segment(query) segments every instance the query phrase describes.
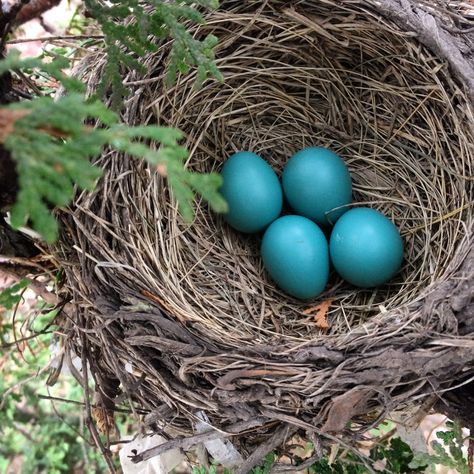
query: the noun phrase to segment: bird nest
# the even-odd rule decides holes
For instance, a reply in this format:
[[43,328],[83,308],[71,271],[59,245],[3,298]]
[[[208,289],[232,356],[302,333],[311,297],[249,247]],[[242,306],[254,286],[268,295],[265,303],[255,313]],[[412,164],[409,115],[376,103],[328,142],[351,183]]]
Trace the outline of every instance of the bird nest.
[[[266,274],[259,255],[260,236],[238,234],[201,201],[197,201],[193,224],[184,223],[165,180],[145,163],[108,151],[95,161],[105,172],[95,191],[78,195],[73,208],[62,216],[65,230],[58,251],[65,270],[65,282],[78,315],[63,326],[67,344],[88,361],[100,397],[109,410],[116,401],[128,399],[132,409],[145,413],[147,426],[181,435],[196,435],[196,424],[205,414],[211,437],[230,436],[244,457],[239,472],[244,472],[300,429],[311,439],[356,439],[393,410],[409,404],[441,400],[447,389],[472,377],[474,324],[470,296],[474,268],[473,231],[474,118],[472,105],[473,69],[466,57],[472,49],[472,23],[459,11],[434,2],[305,0],[301,1],[223,1],[220,10],[206,14],[206,24],[190,27],[198,37],[212,33],[220,39],[215,57],[225,82],[209,80],[197,91],[194,74],[183,75],[173,87],[166,87],[164,79],[171,46],[167,42],[145,60],[147,77],[128,71],[123,78],[132,91],[122,116],[125,124],[160,124],[182,129],[190,153],[187,168],[197,172],[218,171],[231,153],[246,149],[260,154],[279,174],[290,156],[305,146],[329,146],[345,160],[353,179],[354,201],[383,211],[399,228],[406,248],[401,273],[387,285],[371,290],[354,288],[333,274],[324,293],[313,301],[299,302],[280,291]],[[98,54],[83,61],[83,77],[93,91],[99,82],[104,61]],[[205,439],[200,435],[179,446],[190,446]],[[157,450],[137,457],[136,461],[157,454]]]

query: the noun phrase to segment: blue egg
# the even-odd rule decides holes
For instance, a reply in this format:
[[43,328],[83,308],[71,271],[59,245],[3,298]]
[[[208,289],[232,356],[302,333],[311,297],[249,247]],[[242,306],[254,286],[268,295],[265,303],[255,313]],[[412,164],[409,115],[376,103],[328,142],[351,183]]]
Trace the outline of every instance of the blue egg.
[[329,254],[327,241],[321,229],[312,221],[302,216],[289,215],[279,218],[270,225],[264,234],[261,246],[261,253],[264,265],[271,277],[282,290],[296,298],[304,300],[313,298],[323,291],[327,283],[329,274]]
[[282,180],[283,189],[288,202],[295,212],[312,220],[322,226],[334,224],[341,215],[348,210],[347,205],[351,203],[352,197],[352,184],[350,174],[343,160],[335,153],[328,149],[319,147],[312,147],[301,150],[291,157],[284,169]]
[[333,265],[340,276],[353,285],[364,288],[376,287],[389,281],[400,269],[403,258],[403,243],[399,231],[391,221],[381,213],[373,209],[367,208],[355,208],[347,212],[338,220],[333,229],[330,239],[330,254]]
[[223,183],[220,192],[227,202],[229,209],[224,218],[236,230],[246,233],[255,233],[263,230],[281,214],[283,200],[283,195],[280,182],[276,174],[269,164],[254,152],[238,152],[230,157],[225,163],[221,172]]

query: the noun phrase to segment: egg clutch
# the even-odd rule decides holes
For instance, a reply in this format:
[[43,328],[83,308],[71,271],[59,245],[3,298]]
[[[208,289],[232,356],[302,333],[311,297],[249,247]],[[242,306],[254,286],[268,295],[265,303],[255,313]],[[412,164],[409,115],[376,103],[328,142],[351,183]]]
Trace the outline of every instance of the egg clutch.
[[[403,244],[398,230],[392,222],[379,211],[367,207],[349,208],[352,201],[352,180],[347,167],[342,158],[328,148],[312,147],[299,151],[289,159],[283,170],[281,182],[272,167],[257,154],[245,151],[234,154],[225,163],[221,172],[223,183],[220,192],[227,201],[229,210],[224,216],[229,225],[242,233],[256,233],[264,231],[261,246],[261,253],[264,266],[275,283],[286,293],[302,300],[312,299],[322,292],[327,284],[331,263],[339,275],[354,286],[365,288],[375,287],[388,282],[400,269],[403,257]],[[285,199],[292,214],[281,216]]]

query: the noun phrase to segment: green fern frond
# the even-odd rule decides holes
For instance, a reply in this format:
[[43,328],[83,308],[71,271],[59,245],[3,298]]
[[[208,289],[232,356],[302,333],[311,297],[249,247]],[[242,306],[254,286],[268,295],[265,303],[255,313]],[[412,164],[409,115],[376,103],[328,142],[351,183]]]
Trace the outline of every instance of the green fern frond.
[[39,69],[44,72],[45,72],[62,84],[66,91],[75,92],[83,92],[85,88],[84,84],[76,78],[67,75],[62,71],[70,67],[70,63],[65,57],[59,57],[51,62],[44,62],[40,57],[32,58],[21,58],[20,51],[13,49],[11,49],[6,57],[0,61],[0,75],[10,71],[30,70]]

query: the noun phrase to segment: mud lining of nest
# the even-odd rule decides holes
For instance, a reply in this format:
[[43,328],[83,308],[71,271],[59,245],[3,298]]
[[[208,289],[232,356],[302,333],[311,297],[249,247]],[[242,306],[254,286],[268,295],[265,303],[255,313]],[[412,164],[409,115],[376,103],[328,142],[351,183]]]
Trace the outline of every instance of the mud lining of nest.
[[[396,19],[396,2],[324,1],[224,2],[220,10],[206,15],[207,25],[194,28],[197,36],[213,33],[220,39],[216,61],[225,78],[224,84],[209,79],[201,90],[195,90],[193,73],[181,78],[173,88],[164,85],[169,43],[146,59],[147,78],[130,71],[124,78],[133,91],[122,117],[131,125],[157,123],[183,129],[190,154],[187,167],[195,171],[219,170],[226,158],[238,149],[259,152],[278,172],[296,150],[310,145],[331,147],[346,160],[354,181],[354,201],[383,211],[400,228],[406,248],[403,270],[389,285],[372,290],[355,289],[332,274],[327,290],[314,301],[301,303],[280,292],[266,275],[259,256],[259,237],[237,234],[202,202],[197,203],[193,225],[183,224],[165,180],[145,164],[110,152],[96,160],[106,173],[94,192],[78,195],[73,209],[63,215],[65,232],[57,252],[65,266],[66,285],[78,310],[77,320],[65,324],[66,343],[77,352],[85,351],[98,385],[110,397],[107,381],[115,380],[132,404],[153,414],[179,434],[192,433],[198,410],[205,411],[212,425],[222,429],[247,420],[261,420],[261,425],[233,438],[244,453],[274,438],[287,425],[318,434],[343,433],[355,439],[392,409],[442,394],[453,382],[470,374],[463,369],[474,361],[472,316],[467,295],[473,280],[473,220],[474,122],[468,71],[463,68],[462,45],[473,45],[472,35],[464,34],[461,41],[451,32],[472,23],[441,5],[403,2],[413,8]],[[82,63],[82,74],[91,91],[98,85],[104,58],[93,54]],[[408,30],[433,21],[449,47],[418,30],[428,49]],[[323,330],[315,317],[318,304],[329,301],[328,329]],[[449,64],[442,55],[453,49],[458,53]]]

